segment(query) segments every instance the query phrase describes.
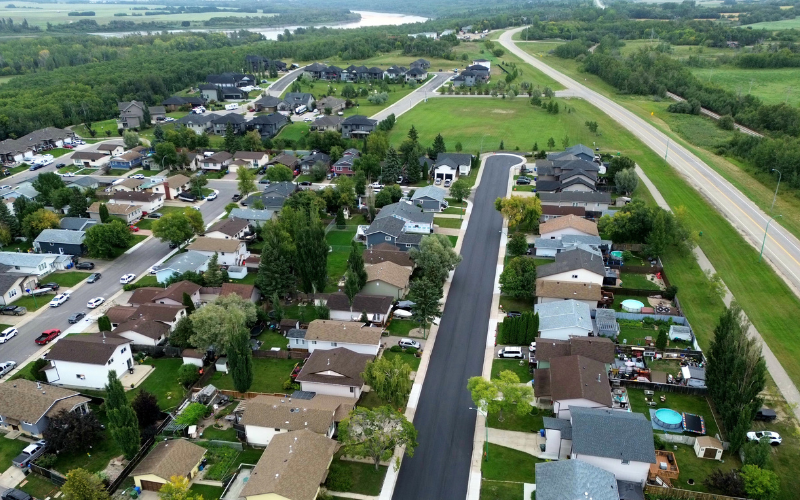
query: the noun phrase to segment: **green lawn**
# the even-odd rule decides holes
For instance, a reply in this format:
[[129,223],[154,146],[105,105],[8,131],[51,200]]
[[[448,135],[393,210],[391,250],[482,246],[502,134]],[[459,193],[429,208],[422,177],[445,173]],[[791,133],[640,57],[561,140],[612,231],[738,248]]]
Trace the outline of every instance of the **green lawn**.
[[29,443],[21,440],[0,438],[0,467],[4,472],[8,467],[12,466],[12,461]]
[[56,282],[62,287],[71,287],[76,285],[88,277],[90,273],[78,271],[64,271],[51,274],[45,277],[47,282]]
[[56,494],[59,490],[58,486],[42,476],[32,473],[25,477],[25,485],[17,487],[35,498],[43,500]]
[[464,208],[466,207],[456,207],[450,206],[440,212],[443,214],[460,215],[464,213]]
[[492,365],[491,378],[498,378],[500,373],[503,371],[511,371],[516,373],[522,383],[530,381],[532,377],[530,374],[527,360],[507,359],[494,359]]
[[[106,429],[97,441],[92,443],[89,451],[80,453],[63,453],[57,455],[57,460],[52,469],[64,475],[71,470],[78,468],[83,468],[90,472],[95,473],[105,469],[111,459],[122,455],[122,451],[111,437]],[[98,407],[93,407],[92,411],[96,413],[101,423],[107,426],[108,422],[104,412],[100,411]]]
[[131,170],[125,169],[109,169],[107,173],[105,175],[117,177],[122,177],[127,175],[130,171]]
[[400,357],[406,364],[410,365],[413,371],[417,371],[421,362],[421,358],[416,356],[412,354],[408,354],[404,352],[399,353],[388,351],[384,352],[383,356],[388,359],[392,359],[396,357]]
[[[280,393],[284,392],[283,383],[289,379],[292,369],[298,362],[297,360],[285,359],[253,358],[254,378],[250,391],[254,392],[273,393]],[[218,371],[214,374],[209,383],[220,389],[234,391],[232,376]]]
[[282,128],[275,139],[280,139],[296,141],[305,136],[309,133],[309,124],[305,122],[294,122]]
[[192,484],[189,490],[197,495],[201,495],[204,500],[215,500],[219,499],[222,495],[224,488],[222,487],[215,486],[203,484]]
[[[294,305],[285,308],[284,318],[300,320],[301,323],[306,323],[317,319],[316,311],[313,306],[306,306]],[[330,264],[330,257],[329,259],[329,266]]]
[[[355,236],[357,228],[355,225],[348,225],[345,230],[333,229],[326,234],[326,240],[332,248],[332,252],[328,253],[327,266],[329,279],[329,283],[325,290],[325,294],[337,291],[337,283],[346,271],[347,265],[347,259],[349,255],[351,246],[351,242]],[[359,245],[359,251],[363,251],[363,246]]]
[[[657,405],[652,409],[668,408],[680,413],[685,412],[702,416],[704,418],[707,434],[712,437],[720,431],[713,417],[709,404],[705,397],[689,394],[667,393],[656,392],[655,399]],[[649,419],[649,408],[646,404],[643,390],[635,389],[628,389],[629,398],[632,411],[642,413]],[[666,401],[662,403],[659,398],[662,394],[666,394]],[[683,434],[694,436],[696,434],[688,433]]]
[[390,334],[390,335],[403,337],[408,336],[411,330],[419,327],[419,323],[410,319],[406,320],[394,318],[386,329]]
[[288,339],[279,333],[272,331],[267,330],[256,338],[263,343],[260,349],[263,350],[268,350],[274,347],[278,347],[285,350],[288,346]]
[[460,229],[463,222],[460,218],[454,218],[434,217],[434,224],[442,228]]
[[368,392],[363,392],[356,406],[372,409],[387,405],[387,402],[383,400],[378,396],[376,392],[372,391]]
[[[163,206],[157,212],[163,215],[174,212],[182,212],[186,210],[192,210],[187,207]],[[151,230],[154,222],[158,219],[143,218],[135,225],[141,229]]]
[[524,487],[522,483],[511,482],[493,481],[483,479],[481,483],[480,500],[518,500],[522,498],[524,493]]
[[152,177],[157,175],[161,172],[159,171],[161,170],[157,169],[146,170],[142,168],[140,169],[136,169],[129,171],[129,173],[128,177],[133,177],[131,176],[140,174],[145,176],[146,177]]
[[247,464],[254,465],[257,463],[264,451],[263,449],[252,448],[244,444],[243,451],[239,455],[236,462],[234,464],[234,468],[236,468],[241,464]]
[[229,441],[238,442],[237,436],[237,432],[233,428],[229,428],[224,430],[218,429],[214,427],[208,427],[203,429],[202,434],[202,439],[213,440]]
[[447,237],[450,241],[453,248],[455,248],[457,244],[458,240],[459,237],[455,235],[447,235]]
[[649,280],[646,275],[621,272],[619,277],[622,281],[622,287],[625,288],[650,290],[660,290],[660,287],[655,283]]
[[208,462],[204,479],[220,481],[226,476],[229,471],[235,470],[235,465],[239,452],[231,447],[218,445],[205,442],[198,443],[208,450],[205,456]]
[[235,279],[229,278],[230,283],[246,284],[255,285],[257,277],[257,272],[249,272],[244,278],[240,279]]
[[770,30],[789,30],[793,29],[795,30],[800,29],[800,17],[796,17],[793,19],[785,19],[778,21],[768,21],[747,25],[748,28]]
[[[95,139],[104,140],[109,138],[106,134],[106,130],[111,132],[110,138],[119,138],[118,129],[115,117],[111,119],[105,120],[92,123],[92,128],[96,133]],[[82,124],[77,126],[73,127],[74,132],[78,135],[84,138],[93,138],[84,124]]]
[[653,337],[654,341],[658,335],[658,330],[653,329],[652,327],[644,328],[640,326],[626,325],[620,325],[620,332],[617,338],[617,343],[629,345],[644,345],[645,341],[644,338],[648,336]]
[[373,464],[340,460],[341,451],[334,458],[329,470],[328,477],[336,475],[345,475],[351,478],[351,492],[366,495],[376,496],[380,494],[386,472],[388,468],[384,466],[380,466],[376,470]]
[[163,287],[163,285],[159,284],[155,275],[149,274],[140,275],[139,279],[134,283],[140,287],[154,287],[159,286]]
[[[695,453],[693,447],[686,445],[670,445],[667,449],[673,452],[680,471],[680,477],[671,483],[676,488],[694,491],[708,492],[721,494],[723,492],[710,490],[702,483],[713,471],[718,469],[726,472],[732,469],[736,469],[741,467],[741,463],[738,456],[727,452],[723,452],[722,462],[713,460],[698,458]],[[794,498],[790,492],[782,491],[783,498]],[[693,479],[695,484],[689,484],[688,479]]]
[[500,305],[503,311],[517,311],[521,312],[528,311],[532,311],[535,303],[531,300],[517,299],[507,296],[501,295],[500,300]]
[[521,483],[535,483],[535,464],[544,462],[524,452],[489,443],[488,460],[483,460],[481,469],[483,478],[488,480],[518,482]]
[[32,248],[32,244],[27,241],[15,241],[8,245],[2,246],[2,251],[7,252],[26,252]]
[[499,414],[490,413],[488,419],[488,427],[493,428],[514,431],[535,433],[544,428],[543,417],[546,414],[544,410],[539,410],[533,407],[530,412],[522,416],[505,413],[501,422]]
[[517,186],[516,181],[520,176],[518,175],[514,175],[513,178],[514,180],[513,191],[524,192],[533,192],[534,190],[534,186],[532,185],[518,185]]
[[24,307],[30,312],[37,310],[42,307],[46,307],[51,299],[56,295],[48,293],[49,294],[44,294],[33,296],[28,295],[21,297],[14,302],[14,305]]
[[74,165],[68,165],[62,168],[58,169],[58,174],[63,174],[71,172],[75,173],[83,169],[83,167],[79,166],[72,164]]
[[140,388],[152,393],[157,397],[159,405],[163,411],[169,409],[180,403],[186,391],[177,380],[179,368],[184,364],[182,358],[167,358],[155,359],[149,358],[143,363],[156,367],[154,371],[148,376],[136,390],[128,391],[126,394],[129,400],[133,399]]

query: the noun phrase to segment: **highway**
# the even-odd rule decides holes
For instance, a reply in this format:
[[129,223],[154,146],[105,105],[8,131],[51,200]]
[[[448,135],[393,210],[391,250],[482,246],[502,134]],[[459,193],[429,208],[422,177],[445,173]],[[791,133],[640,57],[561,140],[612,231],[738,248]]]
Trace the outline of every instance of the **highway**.
[[[679,172],[735,226],[756,248],[760,248],[770,217],[720,175],[694,155],[678,144],[670,140],[667,135],[622,106],[550,67],[542,61],[519,48],[512,40],[512,36],[524,28],[505,31],[498,40],[506,49],[563,85],[576,96],[592,104],[608,115],[658,154],[667,157],[668,163]],[[796,294],[800,295],[800,241],[777,223],[771,223],[765,245],[764,256],[777,269]]]

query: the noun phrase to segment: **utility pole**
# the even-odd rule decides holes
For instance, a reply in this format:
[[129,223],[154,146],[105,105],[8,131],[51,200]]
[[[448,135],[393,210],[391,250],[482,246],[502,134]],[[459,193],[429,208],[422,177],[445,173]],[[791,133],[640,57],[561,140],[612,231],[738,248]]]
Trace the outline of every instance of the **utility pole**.
[[764,248],[768,230],[771,222],[776,218],[779,218],[783,216],[781,215],[777,215],[769,220],[765,228],[764,238],[763,238],[761,250],[759,256],[758,262],[760,263],[762,259]]

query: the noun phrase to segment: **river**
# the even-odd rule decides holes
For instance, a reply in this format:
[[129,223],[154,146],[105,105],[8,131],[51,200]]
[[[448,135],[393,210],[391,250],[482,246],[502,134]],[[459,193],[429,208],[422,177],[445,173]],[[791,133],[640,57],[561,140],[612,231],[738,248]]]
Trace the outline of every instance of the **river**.
[[[361,15],[361,19],[357,22],[338,24],[330,24],[316,25],[316,27],[325,27],[347,29],[374,26],[397,25],[412,23],[424,22],[429,19],[419,16],[391,13],[383,13],[367,11],[351,11]],[[285,26],[281,27],[249,27],[244,29],[261,34],[270,40],[276,40],[278,35],[283,33],[287,29],[293,31],[298,28],[308,26]],[[90,34],[106,37],[121,37],[140,33],[142,32],[100,32]],[[197,32],[205,32],[220,31],[228,33],[238,30],[228,29],[219,29],[209,28],[207,29],[175,30],[169,30],[170,33],[178,33],[186,31]]]

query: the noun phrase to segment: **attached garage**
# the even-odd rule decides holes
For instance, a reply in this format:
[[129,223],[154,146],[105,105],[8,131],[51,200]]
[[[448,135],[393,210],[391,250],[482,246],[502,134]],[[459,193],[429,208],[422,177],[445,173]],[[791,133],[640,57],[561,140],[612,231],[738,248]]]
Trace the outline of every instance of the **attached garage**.
[[184,439],[176,439],[161,442],[150,452],[134,470],[132,474],[135,485],[139,487],[144,491],[159,491],[163,485],[169,481],[172,476],[186,477],[191,480],[198,471],[206,449]]

